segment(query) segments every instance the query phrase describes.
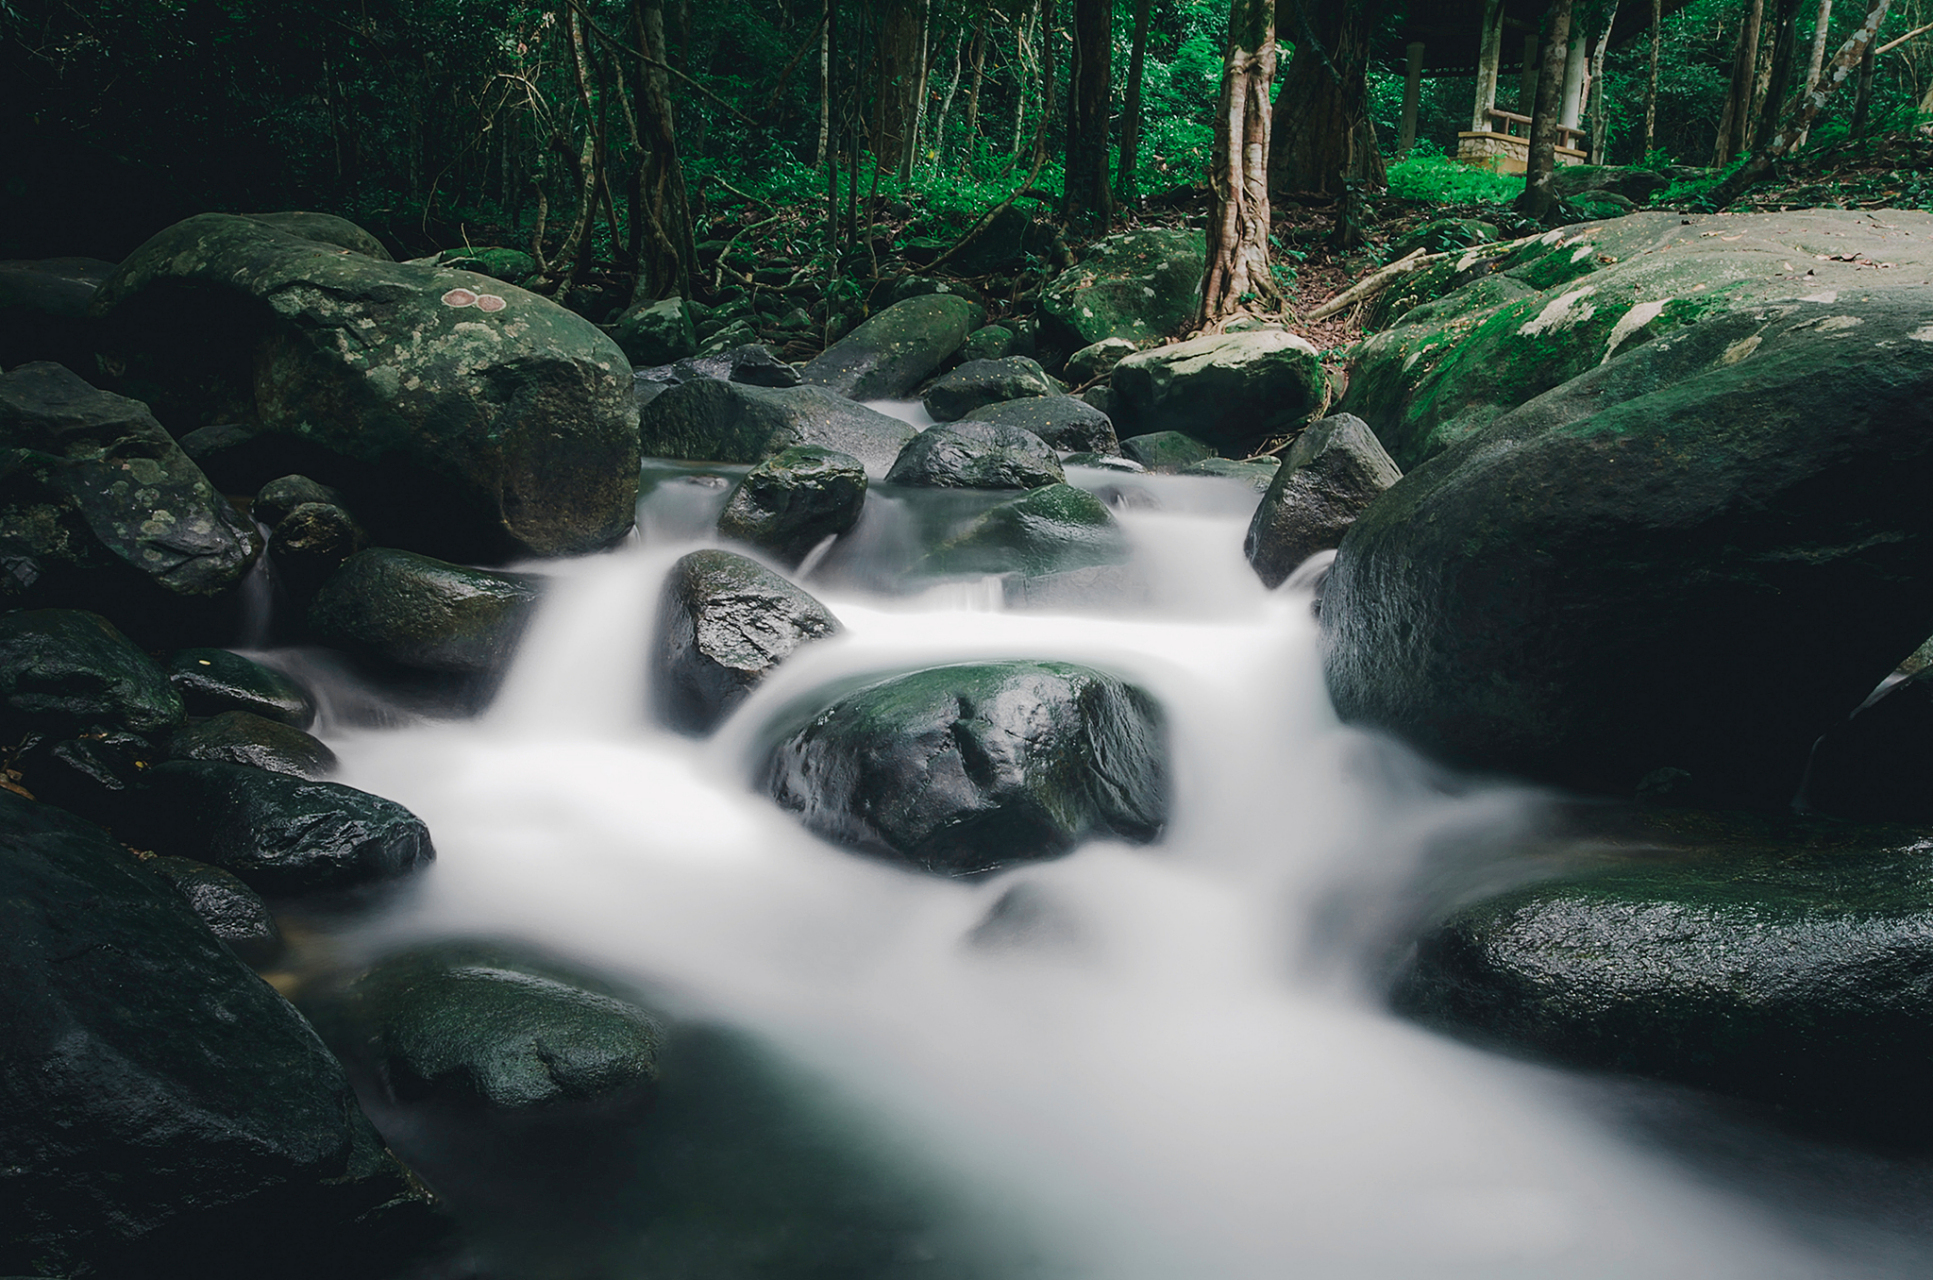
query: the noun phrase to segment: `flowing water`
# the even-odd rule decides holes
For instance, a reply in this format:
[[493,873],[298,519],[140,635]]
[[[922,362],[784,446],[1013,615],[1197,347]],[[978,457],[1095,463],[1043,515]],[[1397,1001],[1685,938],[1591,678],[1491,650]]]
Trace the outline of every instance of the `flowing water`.
[[[844,622],[844,635],[801,651],[706,741],[668,733],[649,714],[650,635],[662,577],[676,556],[705,541],[728,471],[658,468],[631,546],[544,570],[553,582],[501,691],[480,719],[377,714],[343,677],[328,677],[322,732],[343,759],[342,780],[406,803],[432,828],[440,858],[406,905],[335,940],[352,954],[440,933],[524,938],[640,985],[684,1025],[710,1028],[669,1061],[659,1130],[574,1172],[572,1148],[465,1176],[476,1152],[377,1115],[469,1218],[499,1274],[571,1277],[904,1276],[1165,1280],[1297,1277],[1776,1277],[1914,1274],[1927,1260],[1916,1233],[1881,1213],[1793,1209],[1823,1184],[1901,1186],[1916,1170],[1765,1137],[1682,1095],[1587,1080],[1486,1055],[1394,1020],[1378,1002],[1378,968],[1404,921],[1537,818],[1537,795],[1445,777],[1393,747],[1338,724],[1323,692],[1309,589],[1262,590],[1240,552],[1253,494],[1225,480],[1083,474],[1078,481],[1113,497],[1134,546],[1133,570],[1084,601],[1016,610],[996,579],[909,590],[898,576],[936,517],[920,495],[876,488],[864,526],[819,557],[804,581]],[[756,791],[751,781],[772,724],[820,692],[862,676],[975,658],[1052,658],[1087,662],[1141,682],[1167,709],[1174,767],[1172,824],[1158,846],[1091,843],[1066,858],[967,883],[919,875],[823,844]],[[1925,1187],[1917,1183],[1893,1217],[1910,1221]]]

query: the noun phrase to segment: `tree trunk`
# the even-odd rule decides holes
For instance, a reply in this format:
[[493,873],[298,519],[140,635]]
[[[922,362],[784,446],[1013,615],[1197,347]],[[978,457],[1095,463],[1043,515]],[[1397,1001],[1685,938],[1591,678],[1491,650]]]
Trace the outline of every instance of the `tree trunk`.
[[876,125],[871,147],[877,167],[899,171],[907,163],[916,140],[919,89],[923,70],[923,33],[927,0],[878,0],[878,22],[876,38],[877,98]]
[[1769,71],[1762,109],[1751,142],[1754,152],[1768,145],[1792,87],[1797,47],[1797,20],[1801,0],[1776,0],[1777,6]]
[[1873,44],[1869,43],[1859,61],[1853,113],[1848,132],[1854,137],[1863,135],[1869,122],[1870,108],[1876,61]]
[[962,75],[965,47],[969,38],[968,33],[963,26],[954,40],[952,66],[946,89],[942,97],[940,107],[931,130],[932,149],[936,165],[945,163],[947,128]]
[[974,153],[974,142],[977,137],[981,90],[984,82],[984,64],[987,41],[987,20],[984,11],[974,37],[972,59],[972,76],[969,86],[963,134],[962,154],[970,162]]
[[820,111],[814,167],[824,167],[828,161],[828,148],[830,139],[832,86],[831,69],[833,41],[833,26],[835,19],[835,0],[823,0],[824,6],[820,37]]
[[1647,89],[1642,162],[1647,162],[1655,146],[1659,64],[1662,36],[1662,0],[1652,0],[1651,42],[1648,85]]
[[1208,225],[1209,247],[1203,286],[1202,325],[1220,324],[1258,299],[1272,301],[1280,298],[1269,268],[1270,215],[1268,165],[1270,150],[1270,90],[1276,57],[1274,0],[1232,0],[1228,39],[1216,125],[1211,182],[1212,204]]
[[1733,63],[1732,75],[1714,151],[1713,167],[1723,167],[1746,149],[1749,137],[1747,129],[1750,101],[1755,86],[1757,57],[1764,0],[1749,0],[1742,21]]
[[1339,197],[1345,193],[1345,181],[1379,187],[1385,184],[1385,171],[1369,113],[1367,82],[1368,55],[1382,6],[1377,0],[1283,0],[1279,36],[1293,43],[1295,50],[1274,106],[1268,184],[1277,201],[1302,193]]
[[1138,199],[1138,156],[1142,109],[1142,93],[1150,4],[1150,0],[1135,0],[1134,25],[1125,93],[1125,103],[1121,131],[1120,151],[1116,177],[1116,194],[1121,205],[1133,205]]
[[1037,168],[1048,152],[1050,125],[1055,115],[1055,104],[1057,85],[1057,44],[1055,38],[1056,0],[1039,0],[1039,23],[1041,78],[1041,116],[1035,137],[1035,157]]
[[1110,67],[1112,0],[1074,0],[1071,27],[1073,50],[1066,115],[1066,168],[1062,214],[1072,223],[1084,226],[1105,225],[1111,212],[1108,182],[1108,126],[1111,74]]
[[653,230],[640,262],[638,294],[653,299],[674,296],[691,297],[691,266],[695,257],[687,189],[678,152],[675,118],[669,93],[663,0],[633,0],[634,33],[644,61],[640,67],[637,116],[647,150],[643,168],[643,206]]
[[[1821,77],[1828,39],[1830,18],[1833,0],[1819,0],[1804,92],[1809,95],[1815,90]],[[1804,146],[1810,128],[1802,128],[1794,141],[1794,147]]]
[[1009,150],[1013,161],[1018,160],[1023,142],[1029,79],[1035,73],[1034,60],[1031,55],[1031,31],[1035,29],[1038,18],[1038,0],[1024,11],[1020,22],[1016,23],[1016,50],[1013,65],[1015,85],[1015,102],[1012,143]]
[[1589,163],[1596,165],[1606,164],[1606,150],[1608,139],[1608,110],[1604,94],[1604,74],[1607,52],[1617,11],[1617,4],[1613,3],[1605,20],[1604,28],[1595,45],[1587,88],[1590,102],[1591,144],[1589,151]]
[[899,175],[902,182],[910,181],[926,136],[929,89],[933,51],[931,9],[930,0],[923,0],[920,13],[921,21],[917,80],[914,90],[914,116],[912,133],[902,153]]
[[1519,211],[1538,220],[1547,218],[1557,202],[1554,181],[1555,157],[1567,59],[1573,0],[1556,0],[1546,15],[1542,58],[1529,137],[1526,187],[1516,206]]

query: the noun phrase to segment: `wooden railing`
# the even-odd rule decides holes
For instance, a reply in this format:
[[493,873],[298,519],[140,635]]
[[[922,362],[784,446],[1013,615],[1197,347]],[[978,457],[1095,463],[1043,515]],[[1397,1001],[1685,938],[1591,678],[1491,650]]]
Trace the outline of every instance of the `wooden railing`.
[[[1492,107],[1485,113],[1491,120],[1501,122],[1502,129],[1493,128],[1491,132],[1501,132],[1508,136],[1527,138],[1532,121],[1530,117],[1517,113],[1502,110]],[[1587,130],[1559,125],[1560,145],[1568,145],[1577,150],[1576,143],[1587,137]],[[1519,134],[1512,125],[1524,125],[1523,133]]]

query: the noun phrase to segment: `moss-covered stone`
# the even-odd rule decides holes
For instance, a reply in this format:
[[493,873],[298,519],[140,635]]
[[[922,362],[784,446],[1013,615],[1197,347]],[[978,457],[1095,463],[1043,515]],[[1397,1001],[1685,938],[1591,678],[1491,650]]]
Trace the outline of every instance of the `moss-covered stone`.
[[1141,351],[1123,358],[1114,368],[1111,381],[1113,411],[1136,435],[1178,430],[1205,442],[1226,454],[1245,457],[1269,438],[1290,432],[1322,411],[1328,399],[1327,383],[1315,348],[1303,338],[1280,329],[1210,335]]
[[370,659],[412,669],[473,675],[494,672],[508,661],[537,602],[538,590],[528,577],[460,567],[413,553],[386,548],[371,548],[352,557],[324,584],[309,611],[309,627],[319,639]]
[[272,529],[298,506],[309,504],[324,504],[341,506],[345,500],[341,492],[297,473],[275,478],[259,488],[248,512],[253,520]]
[[1065,484],[1051,484],[994,507],[926,555],[919,568],[932,573],[1012,573],[1035,576],[1082,568],[1125,563],[1129,553],[1126,536],[1106,506],[1088,491]]
[[1125,338],[1139,343],[1160,340],[1186,326],[1197,314],[1206,254],[1205,239],[1199,230],[1150,229],[1109,236],[1089,246],[1078,264],[1060,273],[1041,291],[1040,312],[1043,339],[1066,353],[1112,338]]
[[936,422],[952,422],[968,416],[983,406],[1025,398],[1058,395],[1064,390],[1035,360],[1022,356],[993,360],[969,360],[937,379],[923,393],[921,402]]
[[314,721],[317,709],[313,696],[301,683],[279,671],[224,649],[197,648],[177,651],[166,664],[167,677],[182,698],[187,715],[205,717],[232,710],[244,711],[305,731]]
[[1402,475],[1364,422],[1344,413],[1320,420],[1301,434],[1266,487],[1266,493],[1254,513],[1245,539],[1244,552],[1266,586],[1276,588],[1310,555],[1337,548],[1360,514]]
[[811,361],[800,371],[806,383],[855,399],[891,398],[906,395],[941,367],[963,346],[968,333],[985,323],[984,308],[956,294],[936,293],[901,300],[875,315]]
[[1118,452],[1119,446],[1111,421],[1106,413],[1075,397],[1053,395],[1032,397],[983,406],[966,415],[964,421],[1025,430],[1057,450],[1111,454]]
[[611,327],[611,335],[635,367],[663,365],[697,355],[699,346],[691,314],[682,297],[639,303],[622,314]]
[[1183,468],[1217,456],[1217,451],[1212,445],[1181,432],[1169,430],[1128,437],[1120,442],[1123,455],[1152,472],[1177,472]]
[[889,482],[920,487],[1010,489],[1028,489],[1063,483],[1065,478],[1055,451],[1037,436],[1023,428],[981,421],[966,421],[934,426],[919,433],[905,446],[886,477]]
[[1016,336],[1013,330],[1003,325],[987,325],[969,334],[959,353],[961,360],[966,363],[981,360],[999,360],[1015,354]]
[[795,566],[826,538],[846,533],[860,520],[869,480],[861,463],[847,454],[803,444],[783,450],[752,468],[734,490],[718,520],[720,536],[758,548],[788,567]]
[[1189,476],[1204,476],[1231,480],[1244,484],[1259,494],[1265,493],[1278,475],[1282,464],[1278,458],[1261,458],[1244,461],[1222,458],[1207,458],[1180,468],[1177,474]]

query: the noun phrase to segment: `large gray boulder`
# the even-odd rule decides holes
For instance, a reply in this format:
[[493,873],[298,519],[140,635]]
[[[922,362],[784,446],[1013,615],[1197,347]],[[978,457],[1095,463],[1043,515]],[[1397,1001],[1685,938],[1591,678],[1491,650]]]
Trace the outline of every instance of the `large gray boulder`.
[[906,445],[886,477],[889,482],[911,486],[945,488],[1028,489],[1063,483],[1065,476],[1055,451],[1037,436],[1023,428],[979,421],[967,421],[928,427]]
[[425,671],[481,676],[507,665],[540,596],[535,584],[529,577],[465,568],[413,553],[374,547],[349,558],[323,586],[309,609],[309,626],[318,639],[379,663]]
[[697,379],[669,388],[644,407],[640,422],[641,443],[646,456],[711,462],[756,463],[797,445],[814,445],[856,457],[871,475],[882,476],[917,429],[821,387],[767,388],[711,379]]
[[963,421],[1024,430],[1038,437],[1056,450],[1074,452],[1118,453],[1120,446],[1108,415],[1078,398],[1061,395],[1046,395],[990,404],[968,413]]
[[305,219],[287,230],[248,218],[206,213],[169,227],[136,250],[101,288],[92,305],[118,385],[147,400],[175,433],[214,423],[246,423],[289,449],[280,473],[298,471],[346,491],[380,540],[464,560],[581,553],[610,544],[629,528],[636,494],[637,446],[629,364],[615,344],[586,320],[540,296],[471,272],[382,261],[363,251],[319,241]]
[[869,481],[862,463],[848,455],[808,444],[785,449],[755,466],[735,488],[718,520],[720,536],[758,548],[788,568],[797,566],[821,541],[850,531],[861,517]]
[[1316,349],[1304,339],[1278,328],[1209,335],[1128,355],[1115,366],[1111,379],[1113,413],[1133,435],[1179,430],[1237,458],[1251,452],[1271,437],[1286,434],[1322,411],[1328,397],[1327,384]]
[[940,368],[963,346],[969,333],[984,324],[985,310],[964,297],[936,292],[898,302],[873,316],[801,369],[803,381],[858,400],[903,397]]
[[1033,360],[1022,355],[992,360],[969,360],[934,381],[922,394],[923,405],[936,422],[952,422],[968,416],[982,406],[1030,397],[1060,395],[1064,389]]
[[1251,521],[1245,540],[1244,552],[1266,586],[1279,586],[1311,555],[1340,546],[1345,533],[1364,509],[1402,476],[1365,423],[1349,414],[1320,419],[1301,434],[1275,473]]
[[1057,275],[1040,293],[1040,312],[1043,340],[1067,354],[1110,338],[1122,338],[1138,343],[1157,341],[1189,326],[1199,310],[1206,251],[1204,235],[1197,230],[1151,229],[1112,235],[1089,245],[1078,263]]
[[[1392,376],[1407,359],[1381,344],[1401,340],[1415,355],[1410,409],[1446,424],[1424,437],[1399,424],[1395,440],[1446,442],[1361,516],[1344,539],[1322,600],[1329,690],[1344,717],[1387,729],[1456,764],[1623,795],[1660,768],[1687,771],[1705,794],[1781,806],[1793,797],[1814,739],[1843,720],[1933,628],[1933,415],[1933,337],[1922,280],[1933,267],[1933,216],[1901,211],[1880,228],[1865,216],[1817,211],[1693,220],[1645,215],[1568,231],[1544,247],[1549,270],[1584,277],[1548,285],[1549,296],[1433,328],[1420,320],[1371,341],[1373,362]],[[1468,415],[1496,400],[1510,370],[1543,393],[1477,428]],[[1896,267],[1820,261],[1813,247]],[[1451,420],[1470,428],[1449,444]]]

